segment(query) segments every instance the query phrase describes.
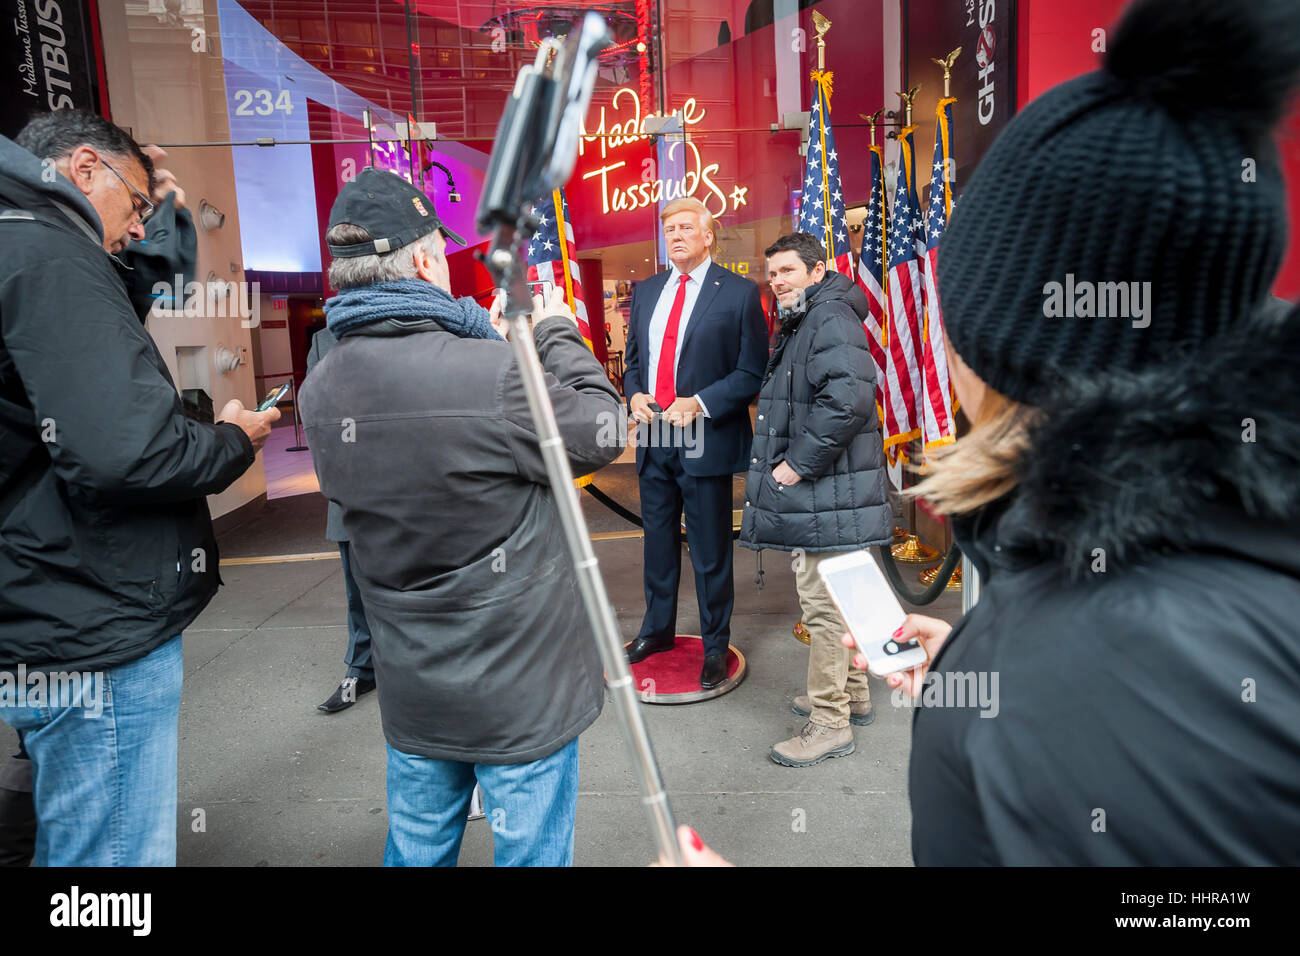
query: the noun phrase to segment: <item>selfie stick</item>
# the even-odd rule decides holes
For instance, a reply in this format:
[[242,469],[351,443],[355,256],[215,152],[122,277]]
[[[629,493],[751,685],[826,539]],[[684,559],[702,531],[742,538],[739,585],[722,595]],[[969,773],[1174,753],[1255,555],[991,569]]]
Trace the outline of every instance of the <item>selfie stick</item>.
[[[596,55],[610,42],[602,18],[590,12],[580,26],[575,25],[563,46],[549,40],[540,47],[536,63],[521,70],[498,130],[477,216],[480,231],[494,231],[491,246],[483,261],[498,287],[507,291],[503,314],[510,319],[510,340],[519,368],[548,476],[585,607],[594,632],[612,699],[632,760],[660,859],[670,865],[682,865],[672,813],[634,688],[619,629],[591,543],[567,454],[558,427],[529,323],[534,304],[526,280],[526,244],[538,225],[531,212],[532,203],[562,185],[573,171],[582,119],[589,103],[597,66]],[[547,66],[553,52],[556,62]]]

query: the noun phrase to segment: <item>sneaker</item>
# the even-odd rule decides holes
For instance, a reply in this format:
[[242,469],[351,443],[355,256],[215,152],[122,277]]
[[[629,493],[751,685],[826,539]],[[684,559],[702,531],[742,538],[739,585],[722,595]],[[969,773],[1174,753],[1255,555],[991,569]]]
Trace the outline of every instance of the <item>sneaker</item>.
[[[872,723],[874,719],[874,714],[870,700],[866,701],[850,701],[850,724],[856,726],[866,726]],[[806,719],[810,718],[811,712],[811,702],[808,695],[798,695],[792,703],[792,711],[797,715]]]
[[847,727],[837,730],[824,727],[808,721],[797,736],[774,746],[769,757],[776,763],[790,767],[807,767],[817,764],[830,757],[846,756],[854,752],[855,746],[851,729]]

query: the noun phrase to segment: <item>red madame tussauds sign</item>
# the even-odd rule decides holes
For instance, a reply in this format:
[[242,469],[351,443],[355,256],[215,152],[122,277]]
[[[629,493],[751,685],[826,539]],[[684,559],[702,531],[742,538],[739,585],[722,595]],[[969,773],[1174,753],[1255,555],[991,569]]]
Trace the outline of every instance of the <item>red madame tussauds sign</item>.
[[[633,213],[687,196],[699,198],[716,218],[747,204],[748,187],[736,185],[728,192],[717,183],[721,167],[719,162],[706,162],[697,144],[672,135],[661,138],[656,149],[645,131],[640,99],[635,90],[626,86],[615,91],[609,106],[602,106],[594,130],[584,127],[579,146],[579,176],[599,188],[600,212],[602,216]],[[683,133],[700,126],[707,113],[692,96],[678,109],[668,115],[679,117]]]

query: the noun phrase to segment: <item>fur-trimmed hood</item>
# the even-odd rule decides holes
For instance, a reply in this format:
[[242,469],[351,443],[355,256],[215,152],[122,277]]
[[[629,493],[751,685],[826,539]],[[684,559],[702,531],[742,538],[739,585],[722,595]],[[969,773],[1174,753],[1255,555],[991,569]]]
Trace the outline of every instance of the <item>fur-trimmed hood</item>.
[[1217,344],[1143,370],[1062,384],[1031,434],[1032,450],[1019,465],[1019,485],[1011,495],[958,524],[959,537],[970,550],[1013,563],[1046,559],[1061,562],[1074,579],[1085,577],[1102,549],[1108,566],[1123,567],[1157,551],[1207,549],[1235,551],[1300,575],[1300,323],[1300,308],[1274,305]]

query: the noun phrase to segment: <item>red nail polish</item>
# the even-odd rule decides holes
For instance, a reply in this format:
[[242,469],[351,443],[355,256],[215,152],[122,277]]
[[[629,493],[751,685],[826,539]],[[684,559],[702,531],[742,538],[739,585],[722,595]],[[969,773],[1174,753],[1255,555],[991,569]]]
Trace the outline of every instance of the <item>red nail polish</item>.
[[698,834],[693,828],[689,828],[691,836],[691,846],[697,851],[704,851],[704,844],[701,837]]
[[901,636],[905,627],[900,626],[897,630],[893,632],[892,637],[897,638]]

